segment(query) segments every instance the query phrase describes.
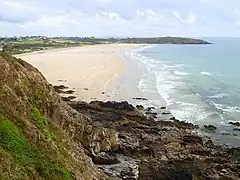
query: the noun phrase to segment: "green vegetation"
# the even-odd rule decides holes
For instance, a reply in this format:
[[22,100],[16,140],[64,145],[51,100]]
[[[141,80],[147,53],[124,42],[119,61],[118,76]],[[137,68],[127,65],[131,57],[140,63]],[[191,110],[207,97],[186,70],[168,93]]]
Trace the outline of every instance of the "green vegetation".
[[176,37],[157,37],[153,38],[130,38],[122,39],[121,42],[126,43],[144,44],[211,44],[208,42],[203,40],[197,39],[188,38]]
[[49,131],[49,124],[48,119],[41,115],[41,114],[37,108],[36,107],[32,107],[31,110],[31,118],[35,123],[39,131],[43,136],[46,140],[47,139],[55,141],[57,140],[57,136],[52,132]]
[[46,131],[47,130],[48,122],[46,118],[42,116],[37,108],[33,107],[31,109],[31,117],[35,122],[38,129],[42,132]]
[[[11,38],[7,38],[5,39],[3,45],[4,43],[3,50],[6,52],[10,54],[16,54],[27,53],[35,51],[49,50],[50,49],[57,48],[61,48],[79,46],[83,45],[81,42],[64,40],[60,41],[55,41],[55,39],[50,39],[43,37],[39,37],[41,36],[37,37],[31,37]],[[0,39],[0,44],[1,42],[1,37]]]
[[159,37],[141,38],[101,38],[87,37],[83,38],[75,37],[68,37],[67,39],[76,41],[85,42],[96,44],[109,43],[124,43],[143,44],[211,44],[208,42],[203,40],[190,38],[174,37]]
[[0,117],[0,135],[1,139],[0,140],[0,144],[1,148],[13,156],[21,165],[26,166],[31,166],[33,163],[34,151],[28,142],[25,138],[23,134],[20,132],[19,131],[17,127],[7,119],[2,117]]
[[[44,151],[40,144],[37,146],[28,142],[28,141],[22,132],[18,129],[19,128],[6,118],[0,116],[0,161],[4,158],[10,162],[9,167],[6,167],[0,170],[0,179],[27,179],[39,176],[39,175],[45,179],[63,179],[65,180],[72,179],[72,175],[63,165],[62,161],[58,158],[56,153],[50,148],[46,151]],[[45,118],[43,118],[37,109],[33,108],[33,115],[36,122],[38,128],[42,130],[46,130],[47,122]],[[50,154],[53,154],[57,157],[51,157]],[[8,169],[13,168],[14,170]]]
[[210,43],[203,40],[197,39],[188,38],[174,37],[163,37],[141,38],[106,38],[84,37],[55,37],[49,38],[41,36],[35,36],[27,37],[29,36],[25,37],[21,37],[17,38],[18,37],[8,38],[0,38],[0,46],[3,45],[3,50],[11,54],[18,54],[31,52],[36,51],[49,50],[47,49],[58,48],[71,47],[85,45],[101,44],[112,43],[123,43],[146,44],[210,44]]
[[42,99],[45,97],[45,93],[44,92],[41,88],[37,88],[36,90],[36,94],[37,98],[41,100]]

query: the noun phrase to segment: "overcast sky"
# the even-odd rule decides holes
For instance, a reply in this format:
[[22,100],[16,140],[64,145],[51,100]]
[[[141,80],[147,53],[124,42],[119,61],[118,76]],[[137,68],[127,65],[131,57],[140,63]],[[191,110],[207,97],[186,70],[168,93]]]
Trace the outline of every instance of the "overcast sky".
[[211,37],[215,36],[219,37],[240,36],[240,0],[149,0],[0,0],[0,36],[44,35],[51,36],[168,36]]

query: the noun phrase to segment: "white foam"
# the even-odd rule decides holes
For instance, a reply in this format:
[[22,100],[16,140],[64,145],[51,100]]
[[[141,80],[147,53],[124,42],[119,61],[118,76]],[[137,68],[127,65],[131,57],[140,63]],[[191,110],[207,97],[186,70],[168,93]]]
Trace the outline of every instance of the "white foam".
[[210,72],[202,71],[201,73],[202,75],[211,76],[212,74]]
[[210,112],[206,112],[203,106],[198,104],[189,103],[180,101],[175,101],[175,104],[177,104],[177,107],[172,109],[171,112],[174,116],[178,119],[184,120],[190,122],[197,121],[199,121],[194,123],[202,124],[200,122],[204,120],[209,114],[210,116]]
[[228,97],[230,95],[222,93],[220,94],[215,95],[208,97],[214,99],[219,99],[224,97]]
[[146,49],[153,48],[157,46],[158,45],[146,45],[144,46],[133,50],[133,52],[141,52],[145,50]]
[[186,76],[190,74],[189,73],[178,71],[174,71],[174,74],[182,76]]
[[227,107],[222,104],[213,103],[216,108],[225,112],[233,113],[236,112],[240,112],[240,107],[234,106],[227,106]]
[[155,72],[156,80],[156,81],[158,92],[162,98],[166,101],[167,105],[171,105],[172,104],[172,100],[170,96],[172,93],[176,92],[177,86],[181,85],[181,82],[177,82],[173,80],[175,78],[176,81],[177,77],[177,76],[170,75],[170,73],[168,72]]

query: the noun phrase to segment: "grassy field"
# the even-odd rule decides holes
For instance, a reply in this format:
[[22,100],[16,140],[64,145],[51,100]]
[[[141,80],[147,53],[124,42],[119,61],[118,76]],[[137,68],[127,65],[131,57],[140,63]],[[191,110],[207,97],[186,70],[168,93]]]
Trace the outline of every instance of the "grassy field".
[[42,44],[46,43],[42,40],[22,40],[20,41],[12,41],[9,43],[14,44]]
[[61,48],[72,47],[81,46],[89,43],[86,43],[77,41],[61,39],[41,39],[35,40],[29,39],[26,39],[22,40],[12,40],[7,42],[4,47],[4,51],[5,51],[10,54],[18,54],[27,53],[35,51],[50,50],[48,49]]

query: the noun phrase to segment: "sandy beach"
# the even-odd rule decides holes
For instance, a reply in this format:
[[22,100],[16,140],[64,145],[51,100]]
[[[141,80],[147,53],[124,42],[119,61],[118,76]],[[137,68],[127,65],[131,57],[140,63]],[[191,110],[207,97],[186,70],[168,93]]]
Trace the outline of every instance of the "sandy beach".
[[[16,57],[21,58],[31,64],[39,70],[46,78],[52,85],[65,85],[76,92],[72,95],[77,97],[78,100],[90,101],[95,99],[102,100],[112,99],[111,98],[116,90],[117,83],[112,83],[117,76],[121,75],[126,67],[126,62],[122,58],[121,53],[125,51],[140,47],[140,45],[126,44],[105,44],[103,45],[97,45],[78,47],[63,49],[58,49],[42,52],[36,52],[25,54],[19,55]],[[112,85],[110,89],[108,84],[115,84],[114,86]],[[111,91],[111,94],[107,91]]]

